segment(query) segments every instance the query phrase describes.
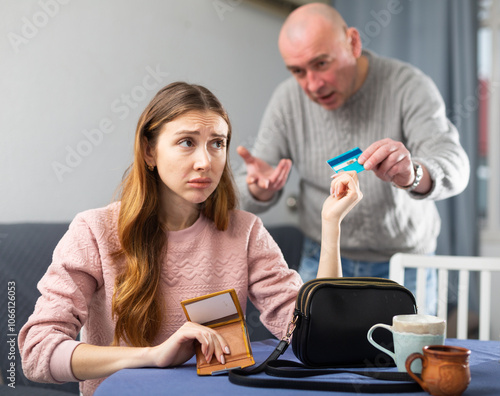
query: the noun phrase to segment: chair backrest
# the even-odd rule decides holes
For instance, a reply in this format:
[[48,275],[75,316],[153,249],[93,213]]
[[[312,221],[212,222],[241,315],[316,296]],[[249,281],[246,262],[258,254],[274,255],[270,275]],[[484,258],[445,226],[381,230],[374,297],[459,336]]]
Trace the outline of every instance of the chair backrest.
[[479,272],[479,340],[490,340],[491,281],[491,271],[500,271],[500,258],[455,256],[434,256],[396,253],[390,260],[390,269],[389,278],[403,285],[405,268],[417,268],[417,281],[416,294],[417,306],[425,306],[425,298],[426,268],[434,268],[438,270],[438,308],[437,315],[447,320],[449,271],[458,271],[457,329],[457,339],[467,339],[469,303],[469,280],[471,272]]
[[[303,238],[304,238],[302,232],[296,227],[292,225],[277,225],[266,227],[269,232],[280,248],[289,267],[295,270],[298,270],[302,254]],[[258,341],[276,337],[264,326],[260,320],[260,312],[254,306],[249,299],[247,302],[246,319],[249,336],[251,341]]]

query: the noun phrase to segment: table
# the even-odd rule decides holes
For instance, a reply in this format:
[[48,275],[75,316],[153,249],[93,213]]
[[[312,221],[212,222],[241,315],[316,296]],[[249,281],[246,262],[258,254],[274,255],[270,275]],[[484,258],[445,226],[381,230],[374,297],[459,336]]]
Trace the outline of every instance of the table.
[[[226,375],[212,376],[197,376],[196,367],[194,358],[182,366],[175,368],[155,368],[125,369],[115,373],[102,382],[93,396],[102,396],[113,395],[128,396],[145,395],[150,396],[163,395],[236,395],[240,396],[271,395],[275,396],[296,395],[327,395],[325,391],[313,391],[259,388],[241,386],[230,383]],[[465,347],[471,350],[470,363],[471,383],[462,396],[500,396],[500,341],[487,341],[447,339],[445,344]],[[252,343],[252,349],[256,363],[259,364],[267,358],[277,344],[278,340],[266,340]],[[347,382],[353,378],[353,374],[337,374],[333,376],[322,376],[316,380],[324,381],[329,378],[334,378],[338,381],[343,379]],[[281,359],[296,360],[290,346]],[[423,391],[406,394],[418,396],[429,395]],[[329,392],[337,395],[352,396],[354,393],[334,392]],[[363,377],[355,377],[361,381],[374,381]],[[395,368],[389,368],[381,370],[395,370]],[[377,395],[395,395],[387,393]],[[257,376],[266,376],[265,373]]]

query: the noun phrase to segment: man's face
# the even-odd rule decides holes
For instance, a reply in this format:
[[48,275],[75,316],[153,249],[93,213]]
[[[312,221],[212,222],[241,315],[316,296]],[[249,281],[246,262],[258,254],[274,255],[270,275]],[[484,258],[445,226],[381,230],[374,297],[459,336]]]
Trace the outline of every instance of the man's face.
[[330,30],[326,32],[318,28],[317,32],[312,32],[299,38],[290,39],[286,38],[280,40],[280,51],[287,67],[310,99],[328,110],[333,110],[342,106],[355,91],[357,76],[357,62],[350,45],[350,38],[344,34],[335,34]]

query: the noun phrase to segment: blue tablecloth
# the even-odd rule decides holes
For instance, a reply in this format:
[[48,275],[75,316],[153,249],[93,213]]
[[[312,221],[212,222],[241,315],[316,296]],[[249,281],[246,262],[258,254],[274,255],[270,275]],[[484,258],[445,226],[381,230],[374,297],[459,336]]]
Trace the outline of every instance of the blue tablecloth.
[[[230,383],[226,375],[212,376],[197,376],[194,358],[181,367],[160,369],[156,368],[124,369],[108,377],[97,389],[94,396],[120,396],[193,395],[227,395],[250,396],[261,395],[326,395],[324,391],[312,391],[245,387]],[[470,362],[471,382],[463,396],[500,396],[500,341],[486,341],[447,339],[445,344],[465,347],[471,350]],[[252,349],[256,363],[259,364],[267,358],[277,344],[278,340],[268,340],[252,343]],[[358,381],[377,381],[369,378],[356,376],[352,374],[336,374],[332,376],[321,376],[315,380],[322,381],[333,378],[337,381],[342,380],[349,382],[354,378]],[[296,360],[290,347],[280,359]],[[338,395],[351,395],[354,393],[334,392],[329,392]],[[408,395],[429,395],[423,392],[408,393]],[[394,367],[380,370],[396,370]],[[378,395],[395,395],[383,393]],[[258,374],[262,377],[267,374]]]

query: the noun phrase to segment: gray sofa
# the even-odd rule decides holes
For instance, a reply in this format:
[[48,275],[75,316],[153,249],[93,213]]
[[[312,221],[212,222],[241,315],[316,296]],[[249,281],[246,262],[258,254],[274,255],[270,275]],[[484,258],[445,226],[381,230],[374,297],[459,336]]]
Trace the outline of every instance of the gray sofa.
[[[40,294],[37,289],[37,283],[43,275],[51,261],[53,251],[56,245],[68,228],[68,223],[25,223],[21,224],[0,224],[0,285],[3,299],[0,305],[0,318],[7,318],[7,304],[6,304],[8,285],[15,285],[15,315],[14,334],[18,334],[21,328],[33,311],[34,305]],[[5,386],[12,382],[7,378],[7,370],[11,362],[15,362],[15,378],[16,392],[12,394],[41,395],[58,395],[57,391],[69,394],[79,394],[78,383],[69,383],[60,385],[35,383],[27,379],[23,373],[18,349],[16,344],[15,358],[10,360],[8,355],[10,348],[6,339],[8,332],[3,329],[0,333],[0,356],[1,378]],[[11,394],[7,390],[4,394]]]
[[[39,280],[43,275],[51,261],[53,251],[56,245],[68,228],[69,223],[23,223],[21,224],[0,224],[0,283],[2,298],[0,305],[0,318],[7,318],[8,300],[9,296],[14,296],[15,304],[15,316],[12,329],[7,329],[7,324],[4,320],[0,332],[0,366],[1,372],[0,381],[5,385],[0,385],[0,394],[5,394],[50,395],[78,394],[78,383],[69,383],[60,385],[35,383],[27,379],[23,374],[17,344],[15,348],[15,355],[11,355],[9,360],[10,346],[7,342],[9,334],[17,334],[32,312],[39,293],[36,286]],[[299,264],[303,238],[301,233],[297,228],[290,226],[275,226],[268,228],[272,236],[280,246],[287,261],[291,268],[297,269]],[[273,337],[261,323],[259,319],[259,313],[249,301],[246,314],[250,338],[255,341]],[[7,377],[7,370],[13,361],[15,365],[15,374],[9,374],[10,378],[14,375],[16,387],[15,393],[9,393],[10,389],[5,389],[10,381]]]

